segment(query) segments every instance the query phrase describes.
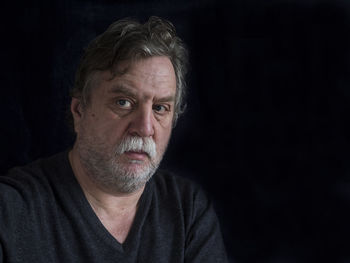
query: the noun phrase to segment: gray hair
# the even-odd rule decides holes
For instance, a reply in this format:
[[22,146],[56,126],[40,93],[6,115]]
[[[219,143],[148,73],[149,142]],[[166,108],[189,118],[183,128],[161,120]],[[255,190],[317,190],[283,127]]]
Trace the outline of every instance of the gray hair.
[[115,68],[122,61],[132,61],[157,56],[165,56],[169,58],[174,68],[176,79],[176,92],[174,114],[174,124],[185,108],[184,98],[185,94],[185,76],[187,72],[188,60],[188,52],[183,42],[177,35],[174,27],[171,22],[152,15],[147,22],[143,24],[131,19],[125,19],[117,21],[110,25],[106,31],[91,41],[86,49],[76,73],[74,86],[71,92],[71,96],[81,99],[83,107],[89,104],[91,93],[93,73],[97,71],[101,71],[110,70],[114,77],[116,75]]

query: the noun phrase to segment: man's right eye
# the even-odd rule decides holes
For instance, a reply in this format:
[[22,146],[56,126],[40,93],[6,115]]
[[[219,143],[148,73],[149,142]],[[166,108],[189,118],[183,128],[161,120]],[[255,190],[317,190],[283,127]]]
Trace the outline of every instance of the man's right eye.
[[125,99],[120,99],[116,101],[116,104],[121,107],[124,108],[130,108],[131,106],[131,102]]

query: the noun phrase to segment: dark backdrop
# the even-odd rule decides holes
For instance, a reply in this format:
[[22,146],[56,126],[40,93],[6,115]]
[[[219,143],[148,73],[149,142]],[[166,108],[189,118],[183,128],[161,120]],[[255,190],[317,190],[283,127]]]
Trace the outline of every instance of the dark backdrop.
[[192,178],[203,185],[215,202],[230,258],[238,262],[350,262],[349,242],[350,236],[349,217],[350,200],[349,155],[350,65],[350,1],[329,1],[296,0],[168,1],[55,0],[49,1],[31,1],[18,1],[1,5],[1,40],[0,167],[2,172],[15,165],[20,165],[65,149],[71,144],[72,138],[67,127],[65,114],[69,101],[68,91],[72,87],[74,72],[83,47],[113,21],[128,16],[143,21],[152,14],[170,19],[190,49],[191,69],[188,79],[188,107],[186,115],[179,121],[162,166]]

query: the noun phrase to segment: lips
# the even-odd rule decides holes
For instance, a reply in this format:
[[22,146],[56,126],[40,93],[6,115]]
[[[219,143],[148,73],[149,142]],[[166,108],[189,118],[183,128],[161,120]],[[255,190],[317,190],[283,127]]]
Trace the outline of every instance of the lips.
[[146,159],[147,157],[148,159],[148,154],[146,152],[140,151],[127,151],[124,153],[129,159],[142,161]]

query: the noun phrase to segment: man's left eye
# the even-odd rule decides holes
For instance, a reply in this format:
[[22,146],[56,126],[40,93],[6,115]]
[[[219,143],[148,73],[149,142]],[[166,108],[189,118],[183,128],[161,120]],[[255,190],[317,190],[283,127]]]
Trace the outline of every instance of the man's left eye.
[[159,113],[163,113],[168,110],[167,109],[165,106],[161,105],[155,105],[153,106],[153,110],[154,110]]

